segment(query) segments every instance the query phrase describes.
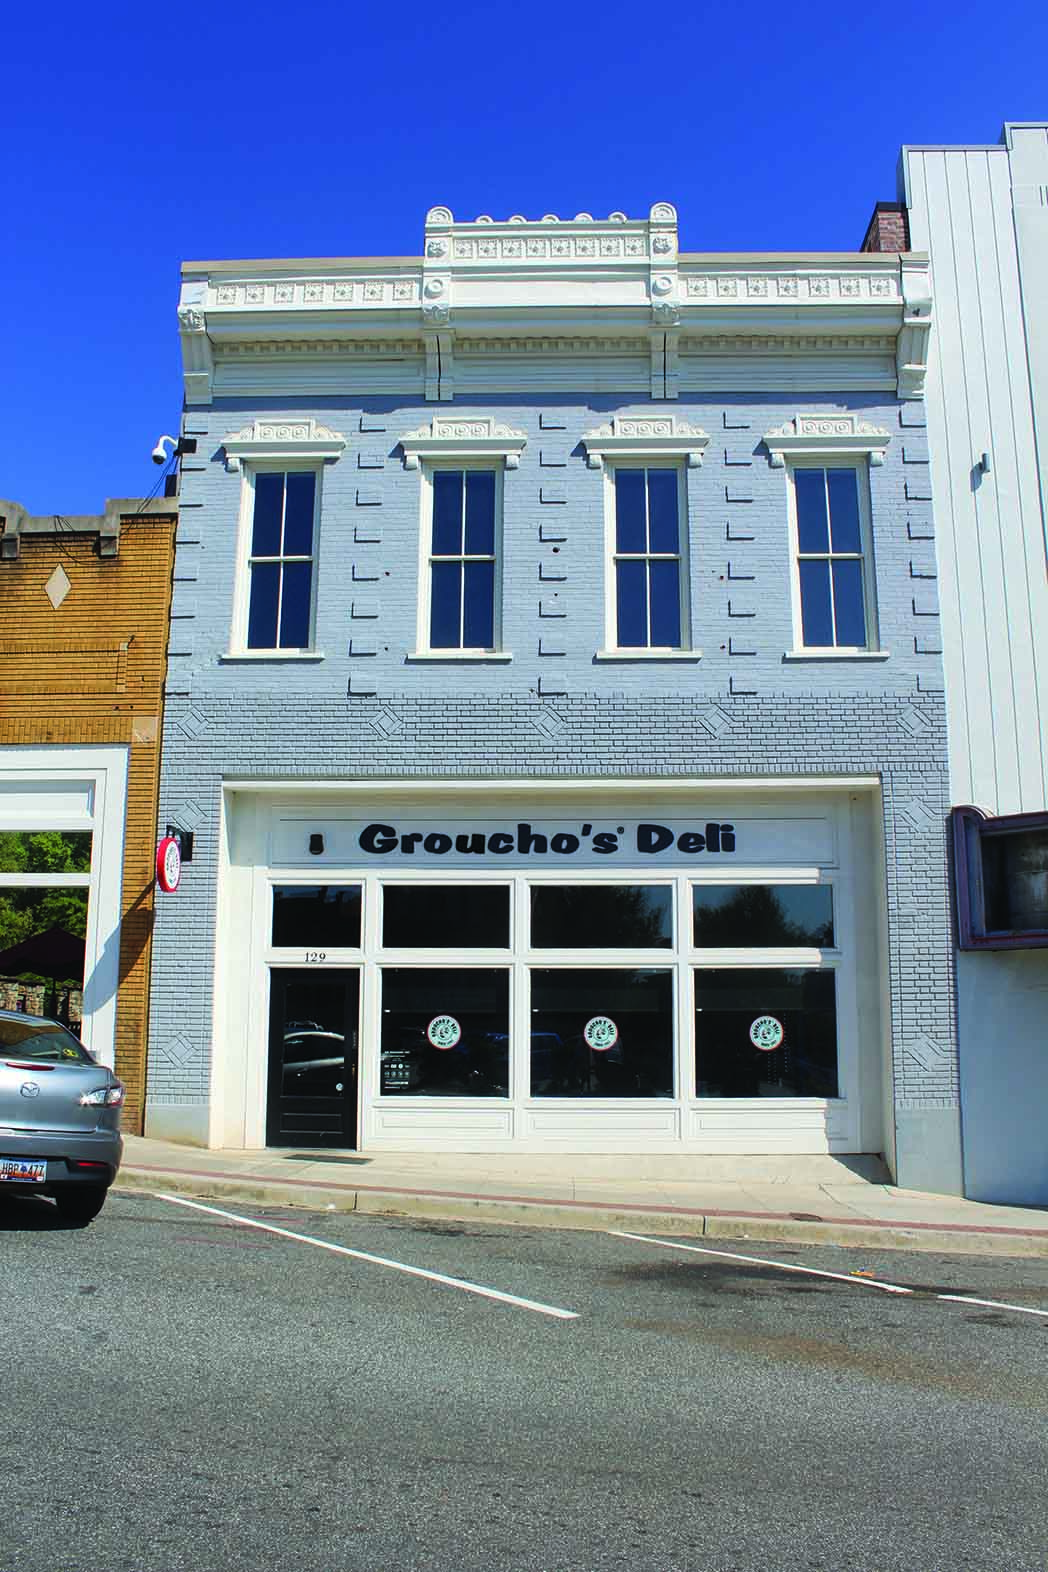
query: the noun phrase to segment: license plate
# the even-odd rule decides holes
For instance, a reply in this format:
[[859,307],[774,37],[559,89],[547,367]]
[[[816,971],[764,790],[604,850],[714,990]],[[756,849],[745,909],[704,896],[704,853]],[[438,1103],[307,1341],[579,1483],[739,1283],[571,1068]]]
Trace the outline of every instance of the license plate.
[[0,1158],[0,1182],[9,1181],[17,1182],[44,1183],[46,1178],[46,1161],[37,1161]]

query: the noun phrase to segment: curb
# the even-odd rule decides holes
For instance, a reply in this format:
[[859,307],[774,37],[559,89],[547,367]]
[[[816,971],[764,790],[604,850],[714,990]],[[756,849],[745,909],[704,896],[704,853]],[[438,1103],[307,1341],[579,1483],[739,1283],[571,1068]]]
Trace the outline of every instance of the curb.
[[788,1215],[607,1205],[541,1199],[536,1201],[403,1190],[368,1190],[188,1173],[129,1167],[121,1169],[113,1189],[120,1194],[148,1194],[166,1191],[199,1199],[297,1207],[303,1210],[463,1221],[483,1220],[521,1226],[583,1231],[641,1231],[729,1240],[743,1239],[1005,1257],[1048,1258],[1048,1233],[968,1228],[963,1225],[912,1224],[839,1219],[800,1219]]

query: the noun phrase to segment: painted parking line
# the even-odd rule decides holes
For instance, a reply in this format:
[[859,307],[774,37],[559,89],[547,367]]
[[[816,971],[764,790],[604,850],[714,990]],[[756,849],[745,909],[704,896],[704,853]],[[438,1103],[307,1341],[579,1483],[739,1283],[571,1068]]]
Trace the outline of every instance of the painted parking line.
[[[854,1287],[869,1288],[901,1296],[916,1296],[920,1290],[867,1277],[824,1270],[712,1248],[667,1241],[617,1230],[608,1230],[612,1236],[645,1243],[667,1249],[712,1256],[773,1268],[778,1270],[831,1279],[849,1284]],[[941,1301],[999,1309],[1048,1319],[1048,1310],[957,1294],[936,1293],[933,1297]]]
[[220,1217],[246,1227],[253,1228],[337,1254],[370,1263],[486,1298],[561,1320],[578,1319],[579,1313],[508,1293],[492,1288],[313,1237],[170,1194],[158,1193],[158,1198],[173,1204]]

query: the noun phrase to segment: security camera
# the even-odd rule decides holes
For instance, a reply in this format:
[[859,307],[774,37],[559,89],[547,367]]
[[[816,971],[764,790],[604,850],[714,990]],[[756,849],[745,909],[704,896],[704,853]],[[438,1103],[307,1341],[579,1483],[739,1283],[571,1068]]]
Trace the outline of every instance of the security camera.
[[177,439],[168,435],[162,435],[159,439],[151,454],[152,460],[156,465],[162,465],[167,462],[168,457],[164,444],[170,444],[173,451],[177,451],[179,443]]

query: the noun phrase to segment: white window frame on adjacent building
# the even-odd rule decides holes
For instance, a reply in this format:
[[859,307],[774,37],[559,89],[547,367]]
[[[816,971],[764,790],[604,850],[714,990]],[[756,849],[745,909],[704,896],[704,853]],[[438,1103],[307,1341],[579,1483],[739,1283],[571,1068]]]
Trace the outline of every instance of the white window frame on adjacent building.
[[[879,647],[869,468],[883,464],[890,434],[863,421],[858,415],[834,413],[828,415],[802,414],[764,437],[772,466],[786,470],[793,637],[793,647],[785,653],[786,660],[884,660],[888,653]],[[828,471],[844,471],[854,475],[859,531],[859,551],[835,551],[827,513],[828,527],[826,551],[801,551],[796,480],[800,471],[818,471],[828,478]],[[805,561],[825,561],[829,564],[831,618],[835,637],[830,644],[807,643],[805,638],[801,564]],[[836,601],[833,586],[833,563],[847,561],[860,563],[865,640],[862,644],[842,642],[836,638]]]
[[[408,659],[447,661],[509,661],[513,655],[502,647],[502,585],[504,488],[505,470],[517,469],[527,435],[498,425],[492,415],[479,416],[435,416],[430,424],[401,437],[405,470],[421,470],[418,600],[416,644]],[[493,561],[492,643],[488,646],[456,645],[435,646],[432,641],[431,615],[434,561],[459,561],[462,565],[479,560]],[[433,555],[434,481],[437,473],[461,472],[465,499],[468,474],[480,471],[494,473],[493,554],[467,554],[464,534],[461,555]],[[464,591],[460,588],[460,618],[464,617]]]
[[[227,437],[223,443],[228,469],[242,473],[234,595],[227,660],[318,660],[324,657],[315,647],[318,554],[323,464],[338,459],[346,446],[342,434],[322,427],[311,417],[284,421],[258,419],[243,431]],[[300,645],[253,646],[248,644],[254,567],[261,562],[279,564],[281,586],[286,564],[307,562],[311,563],[307,643]],[[284,552],[282,523],[280,551],[274,556],[256,557],[252,555],[257,478],[265,473],[285,475],[285,507],[287,476],[308,473],[314,476],[313,522],[309,554]],[[278,598],[277,623],[278,642],[281,614]]]
[[[605,645],[595,653],[598,660],[699,660],[702,651],[692,646],[687,471],[700,465],[709,438],[705,432],[687,425],[677,414],[673,413],[638,416],[614,416],[610,424],[582,436],[589,467],[604,470],[605,568]],[[642,561],[649,566],[647,608],[650,641],[650,563],[660,560],[676,560],[679,566],[680,633],[677,645],[621,645],[618,627],[618,563],[628,560]],[[647,549],[639,553],[620,553],[617,542],[617,473],[629,469],[648,472],[669,469],[677,475],[678,540],[675,554]]]

